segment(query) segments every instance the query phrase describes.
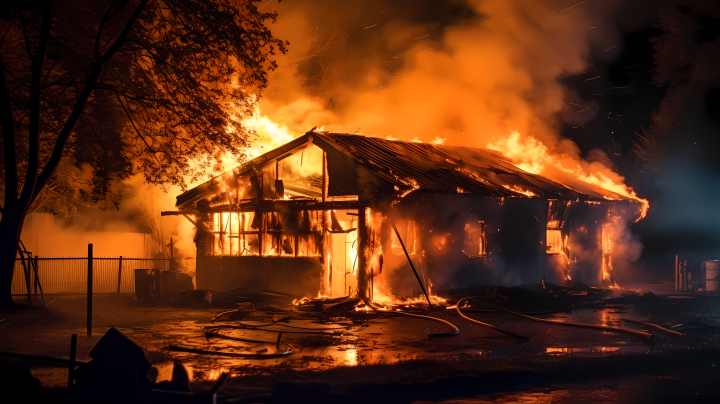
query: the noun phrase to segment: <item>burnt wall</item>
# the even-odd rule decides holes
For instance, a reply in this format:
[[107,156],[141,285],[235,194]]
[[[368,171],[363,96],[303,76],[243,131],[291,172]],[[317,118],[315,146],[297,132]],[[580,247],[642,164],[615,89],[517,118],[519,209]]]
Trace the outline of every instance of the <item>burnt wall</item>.
[[[548,201],[521,198],[501,198],[470,195],[425,194],[417,193],[399,203],[388,216],[388,222],[383,229],[382,240],[388,269],[386,278],[393,290],[405,291],[399,295],[420,293],[405,257],[392,249],[391,229],[389,223],[395,220],[414,220],[417,224],[420,246],[412,260],[433,283],[436,290],[469,286],[473,284],[490,284],[519,285],[525,283],[539,283],[546,274],[546,236]],[[465,225],[482,221],[485,225],[486,253],[483,257],[469,257],[463,251],[466,236]],[[393,270],[393,263],[398,268]]]
[[222,291],[250,285],[260,289],[267,289],[304,296],[317,296],[321,285],[322,265],[318,257],[301,257],[297,258],[289,257],[263,257],[251,256],[235,257],[229,256],[223,257],[207,256],[198,258],[197,279],[197,287],[215,289]]

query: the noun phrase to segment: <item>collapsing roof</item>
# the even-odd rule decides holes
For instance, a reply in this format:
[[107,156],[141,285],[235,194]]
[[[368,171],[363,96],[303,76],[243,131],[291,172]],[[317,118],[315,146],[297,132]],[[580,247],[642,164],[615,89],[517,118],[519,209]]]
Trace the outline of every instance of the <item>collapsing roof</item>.
[[[236,176],[242,176],[285,157],[294,150],[312,143],[327,152],[331,188],[333,183],[333,169],[329,167],[333,161],[345,161],[355,166],[359,165],[400,189],[430,192],[459,193],[504,197],[574,200],[632,200],[626,197],[574,179],[563,183],[551,180],[542,176],[529,173],[517,167],[506,157],[495,151],[469,147],[409,142],[348,134],[334,133],[311,130],[301,137],[245,163],[231,171]],[[219,176],[178,196],[176,205],[181,208],[188,207],[211,191]]]

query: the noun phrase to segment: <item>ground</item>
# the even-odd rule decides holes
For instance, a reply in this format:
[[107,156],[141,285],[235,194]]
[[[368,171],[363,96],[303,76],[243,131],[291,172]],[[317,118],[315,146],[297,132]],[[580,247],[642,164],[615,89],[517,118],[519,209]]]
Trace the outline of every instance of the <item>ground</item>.
[[[669,326],[686,323],[701,323],[720,326],[720,298],[669,297],[655,298],[603,309],[570,311],[545,318],[570,322],[605,325],[654,332],[653,340],[634,335],[537,323],[505,315],[476,313],[467,315],[530,338],[527,343],[460,319],[454,310],[436,309],[431,315],[450,321],[461,329],[458,336],[428,339],[427,334],[449,331],[446,325],[414,318],[387,318],[366,322],[332,322],[292,321],[296,327],[335,328],[336,336],[283,333],[282,341],[294,346],[294,354],[278,359],[238,359],[168,351],[167,346],[174,345],[200,349],[254,353],[265,348],[275,353],[277,332],[238,330],[223,331],[225,336],[268,341],[267,346],[206,337],[204,327],[212,325],[211,320],[226,308],[193,309],[179,308],[137,300],[131,295],[94,295],[93,337],[86,336],[85,296],[50,296],[47,309],[32,308],[0,316],[0,351],[63,358],[68,358],[71,333],[78,334],[78,361],[90,361],[89,352],[109,327],[116,327],[145,349],[159,372],[159,380],[169,380],[173,361],[179,358],[191,371],[194,390],[208,389],[223,371],[231,375],[217,394],[219,402],[495,403],[577,403],[720,402],[720,328],[687,329],[682,337],[622,321],[629,318]],[[65,366],[0,357],[3,370],[27,368],[51,393],[67,386],[67,370]],[[661,284],[645,287],[663,294]],[[12,394],[10,386],[3,389],[3,394]]]

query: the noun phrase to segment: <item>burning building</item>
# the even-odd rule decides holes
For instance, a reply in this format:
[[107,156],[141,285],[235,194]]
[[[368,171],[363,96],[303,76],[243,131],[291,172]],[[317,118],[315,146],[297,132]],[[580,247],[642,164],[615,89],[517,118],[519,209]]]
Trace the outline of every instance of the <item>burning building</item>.
[[579,280],[592,285],[612,285],[613,243],[625,225],[642,213],[642,205],[638,201],[575,179],[557,181],[523,171],[498,152],[470,147],[397,141],[364,136],[314,130],[179,195],[174,214],[187,216],[197,227],[197,287],[224,290],[248,285],[302,295],[341,296],[355,294],[376,299],[419,295],[420,288],[408,261],[412,262],[423,284],[437,288],[455,288],[477,284],[516,284]]

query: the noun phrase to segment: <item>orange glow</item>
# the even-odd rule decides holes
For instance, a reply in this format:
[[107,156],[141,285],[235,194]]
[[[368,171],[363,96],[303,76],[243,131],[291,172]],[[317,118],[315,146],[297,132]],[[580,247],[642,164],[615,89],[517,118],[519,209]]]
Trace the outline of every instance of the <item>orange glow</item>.
[[528,197],[533,197],[537,196],[536,194],[528,190],[523,190],[520,186],[516,185],[509,186],[507,185],[503,185],[505,188],[517,193],[524,195]]
[[496,150],[512,160],[518,167],[531,173],[541,175],[562,182],[558,175],[553,174],[554,169],[607,191],[603,196],[608,199],[617,199],[612,193],[621,195],[641,203],[640,216],[636,221],[645,217],[649,208],[649,201],[638,197],[634,190],[623,183],[624,179],[600,163],[589,163],[565,154],[552,152],[545,144],[530,136],[522,136],[518,131],[513,131],[506,138],[490,143],[487,147],[492,150]]
[[602,238],[601,242],[602,254],[602,275],[604,281],[611,281],[611,272],[613,268],[612,263],[613,241],[613,230],[610,224],[604,224],[602,227]]

